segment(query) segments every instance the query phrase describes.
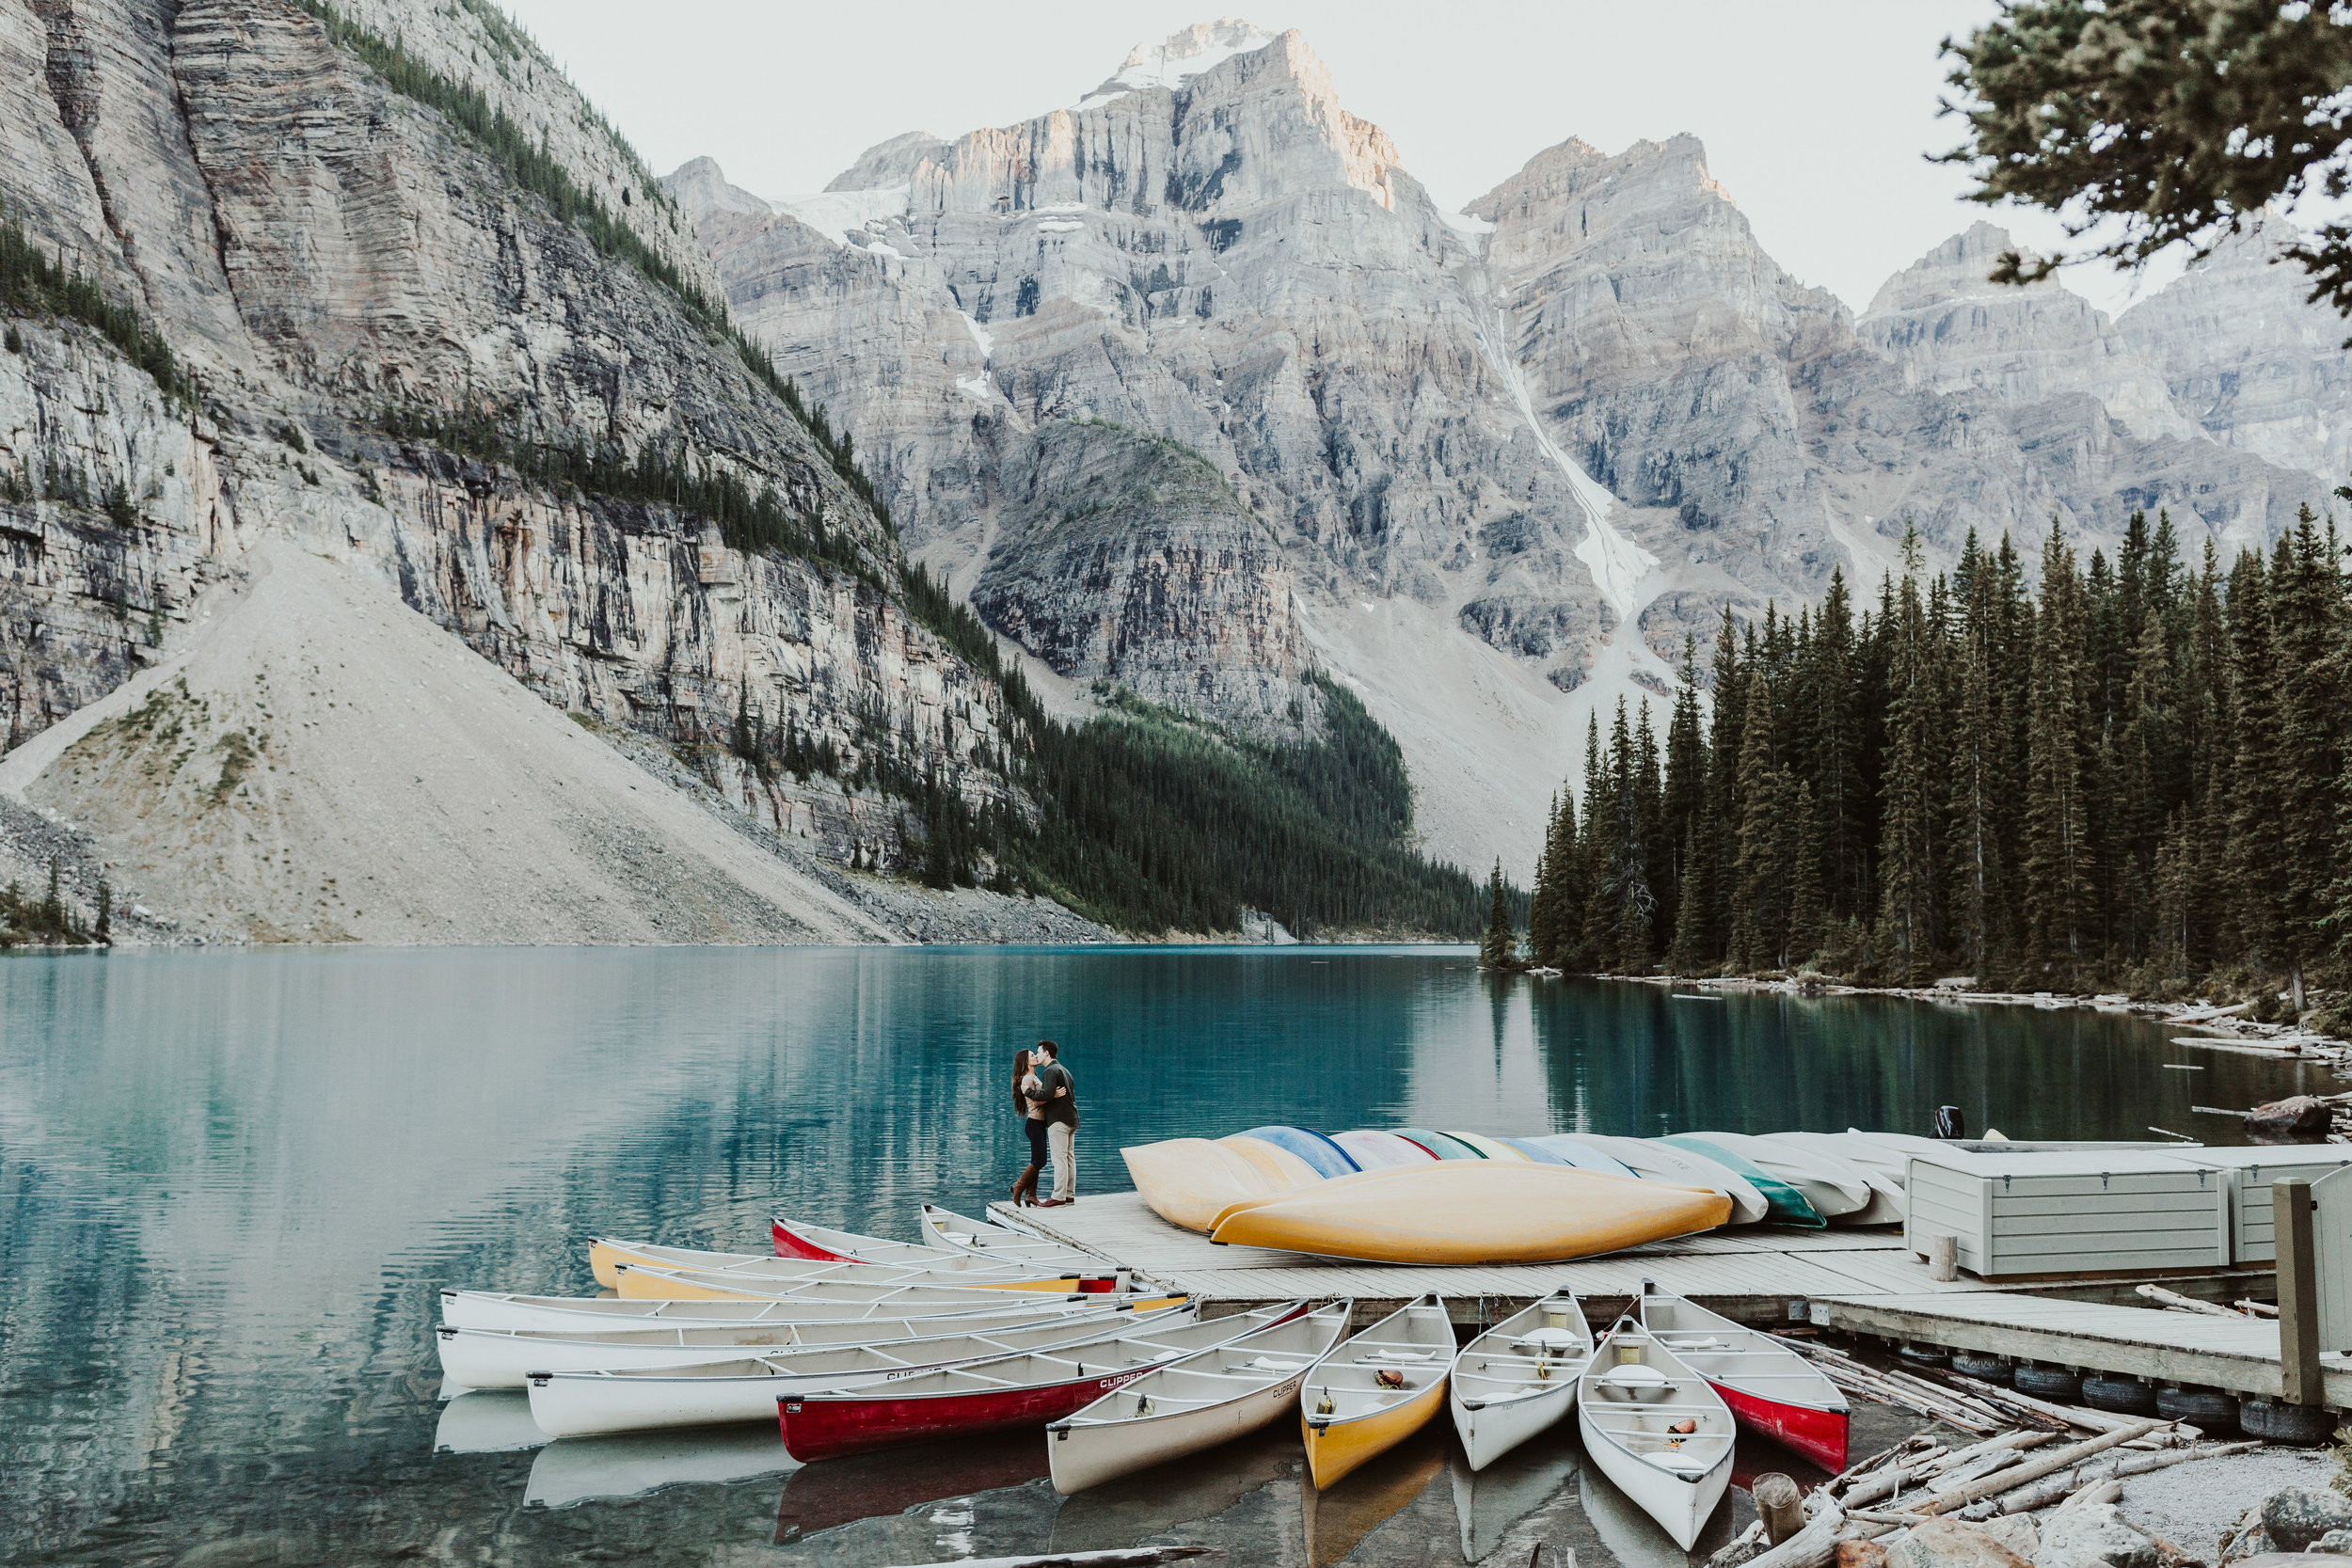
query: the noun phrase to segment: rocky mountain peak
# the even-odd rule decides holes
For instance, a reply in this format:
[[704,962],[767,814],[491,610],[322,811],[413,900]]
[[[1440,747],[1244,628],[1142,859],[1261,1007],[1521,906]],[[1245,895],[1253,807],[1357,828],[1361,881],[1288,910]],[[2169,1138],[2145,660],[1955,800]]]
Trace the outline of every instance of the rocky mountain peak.
[[1237,55],[1255,52],[1285,36],[1230,16],[1214,22],[1197,23],[1175,33],[1157,45],[1139,41],[1121,63],[1117,72],[1096,90],[1096,96],[1149,87],[1176,88]]
[[2133,432],[2146,437],[2192,436],[2196,427],[2178,406],[2159,367],[2122,335],[2106,314],[2053,278],[2026,286],[1992,283],[1990,274],[1999,255],[2013,246],[2008,230],[1980,220],[1883,282],[1856,327],[1866,341],[1902,369],[1907,386],[1942,393],[1981,389],[2012,404],[2036,404],[2056,397],[2087,392]]

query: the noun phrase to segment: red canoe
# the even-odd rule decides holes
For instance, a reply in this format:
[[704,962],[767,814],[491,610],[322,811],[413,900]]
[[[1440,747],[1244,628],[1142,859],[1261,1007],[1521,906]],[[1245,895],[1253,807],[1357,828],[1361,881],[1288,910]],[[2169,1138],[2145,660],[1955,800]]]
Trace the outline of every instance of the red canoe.
[[1847,1467],[1849,1408],[1843,1395],[1824,1374],[1775,1336],[1742,1326],[1677,1296],[1655,1293],[1646,1280],[1640,1305],[1643,1326],[1719,1393],[1740,1426],[1775,1441],[1836,1474]]
[[834,1394],[804,1394],[778,1400],[784,1445],[793,1458],[805,1464],[908,1444],[1040,1427],[1073,1413],[1157,1366],[1300,1315],[1308,1304],[1295,1302],[1186,1325],[1139,1325],[1134,1332],[1062,1352],[1029,1352],[909,1376]]

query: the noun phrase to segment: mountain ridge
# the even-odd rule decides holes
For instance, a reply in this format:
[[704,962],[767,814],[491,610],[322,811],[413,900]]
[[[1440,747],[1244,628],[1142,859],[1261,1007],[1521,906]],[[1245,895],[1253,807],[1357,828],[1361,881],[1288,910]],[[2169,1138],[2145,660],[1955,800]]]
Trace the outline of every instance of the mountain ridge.
[[[1198,450],[1277,531],[1290,565],[1298,634],[1405,743],[1429,845],[1458,863],[1525,864],[1544,802],[1614,703],[1671,691],[1685,638],[1710,635],[1726,601],[1742,616],[1816,600],[1836,569],[1868,594],[1914,522],[1933,562],[1952,560],[1969,532],[2013,531],[2028,555],[2052,518],[2095,544],[2113,539],[2133,509],[2172,507],[2185,532],[2262,541],[2328,487],[2250,437],[2230,444],[2192,420],[2144,346],[2063,290],[1979,304],[1948,258],[1908,309],[1954,320],[1977,339],[2069,329],[2106,360],[2103,377],[1980,342],[1969,371],[1950,332],[1905,358],[1894,309],[1861,316],[1773,263],[1689,135],[1605,153],[1573,137],[1539,152],[1458,215],[1439,213],[1379,128],[1350,115],[1305,38],[1230,20],[1184,31],[1160,49],[1202,70],[1112,80],[1071,107],[953,137],[911,134],[875,145],[828,187],[855,221],[812,225],[803,202],[749,214],[708,202],[675,174],[667,186],[695,218],[748,331],[854,426],[917,551],[971,593],[1002,551],[1005,483],[1054,419],[1104,418]],[[1227,645],[1237,670],[1266,657],[1245,639]],[[1254,717],[1207,698],[1213,717]]]

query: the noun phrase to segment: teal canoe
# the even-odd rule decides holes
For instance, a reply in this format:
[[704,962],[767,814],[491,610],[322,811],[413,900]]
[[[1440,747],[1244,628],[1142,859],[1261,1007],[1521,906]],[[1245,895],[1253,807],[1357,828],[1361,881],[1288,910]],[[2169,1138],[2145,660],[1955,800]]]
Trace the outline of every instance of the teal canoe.
[[1767,1222],[1811,1227],[1825,1227],[1826,1222],[1797,1187],[1764,1171],[1751,1161],[1705,1139],[1691,1134],[1676,1134],[1653,1140],[1681,1148],[1729,1169],[1751,1183],[1767,1199]]

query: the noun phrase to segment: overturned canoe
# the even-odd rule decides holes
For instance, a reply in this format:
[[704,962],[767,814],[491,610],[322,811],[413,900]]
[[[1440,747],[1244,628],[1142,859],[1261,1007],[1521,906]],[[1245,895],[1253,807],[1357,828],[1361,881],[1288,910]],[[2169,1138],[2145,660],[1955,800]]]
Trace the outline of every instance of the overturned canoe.
[[1484,1159],[1484,1153],[1475,1148],[1443,1132],[1413,1128],[1396,1129],[1397,1134],[1421,1147],[1434,1158],[1440,1161]]
[[1447,1162],[1339,1179],[1311,1189],[1238,1209],[1221,1219],[1211,1240],[1358,1259],[1433,1265],[1558,1261],[1709,1229],[1727,1221],[1730,1201],[1714,1192],[1638,1181],[1519,1160]]
[[1325,1179],[1325,1174],[1291,1149],[1248,1133],[1241,1133],[1217,1140],[1220,1145],[1239,1155],[1261,1171],[1270,1185],[1277,1188],[1311,1186]]
[[1525,1152],[1512,1146],[1509,1141],[1499,1137],[1452,1129],[1444,1134],[1472,1148],[1486,1159],[1502,1161],[1520,1161],[1530,1158]]
[[1356,1173],[1360,1167],[1341,1145],[1321,1132],[1295,1126],[1269,1125],[1249,1129],[1239,1136],[1256,1139],[1272,1145],[1298,1157],[1321,1177],[1329,1178]]
[[1655,1146],[1672,1147],[1744,1180],[1765,1198],[1769,1222],[1819,1228],[1827,1223],[1800,1188],[1763,1169],[1740,1153],[1712,1139],[1693,1134],[1672,1134],[1649,1141]]
[[1180,1138],[1121,1148],[1120,1152],[1138,1194],[1159,1216],[1184,1228],[1205,1232],[1216,1216],[1231,1204],[1292,1190],[1294,1183],[1268,1176],[1263,1169],[1223,1143],[1200,1138]]
[[1344,1149],[1362,1170],[1428,1164],[1436,1158],[1429,1150],[1396,1133],[1383,1131],[1355,1130],[1333,1134],[1333,1140]]

